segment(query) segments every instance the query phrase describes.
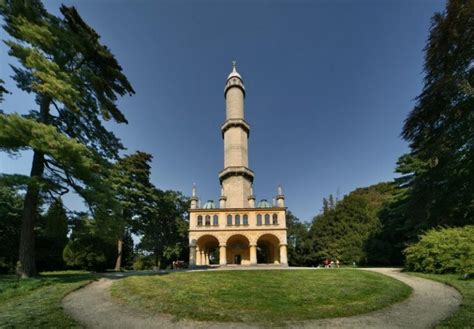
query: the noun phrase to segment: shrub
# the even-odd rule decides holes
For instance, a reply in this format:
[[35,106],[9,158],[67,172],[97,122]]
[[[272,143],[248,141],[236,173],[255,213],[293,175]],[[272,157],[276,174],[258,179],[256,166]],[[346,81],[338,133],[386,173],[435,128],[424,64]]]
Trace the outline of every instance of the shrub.
[[65,248],[64,247],[63,256],[64,260],[69,267],[94,271],[104,271],[105,269],[113,267],[115,256],[115,246],[108,243],[98,237],[92,236],[85,236],[80,238],[69,241]]
[[137,271],[144,270],[148,270],[153,269],[154,265],[154,261],[153,261],[152,257],[148,256],[140,255],[136,257],[133,263],[133,269]]
[[474,273],[474,226],[469,225],[464,227],[452,228],[434,228],[421,235],[418,242],[408,247],[404,250],[406,257],[406,268],[412,271],[441,274],[446,273],[461,273],[466,275],[470,275]]

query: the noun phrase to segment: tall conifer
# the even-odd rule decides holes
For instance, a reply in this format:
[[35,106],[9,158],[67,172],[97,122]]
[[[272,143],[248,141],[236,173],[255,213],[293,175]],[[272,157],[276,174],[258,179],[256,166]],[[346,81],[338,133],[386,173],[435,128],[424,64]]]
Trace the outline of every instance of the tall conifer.
[[[93,150],[93,157],[98,165],[100,158],[116,158],[122,146],[119,140],[103,126],[103,121],[112,119],[119,123],[127,123],[126,119],[116,105],[117,97],[134,92],[116,59],[107,47],[101,44],[99,35],[84,22],[74,7],[60,6],[62,17],[57,17],[48,13],[40,1],[6,0],[0,7],[0,13],[5,21],[3,27],[10,36],[5,42],[10,49],[9,54],[19,61],[20,66],[12,66],[17,86],[24,91],[35,95],[38,108],[28,115],[28,120],[34,120],[39,126],[18,119],[17,124],[25,124],[16,128],[24,131],[38,126],[52,135],[56,133],[43,127],[51,127],[65,138],[73,138],[67,145],[80,143]],[[37,274],[34,258],[34,225],[40,194],[45,192],[64,194],[72,188],[81,195],[87,197],[83,179],[74,168],[81,159],[70,162],[68,166],[61,161],[61,157],[68,156],[66,150],[55,157],[51,155],[59,146],[53,138],[44,138],[46,145],[35,143],[36,134],[32,131],[30,138],[20,147],[33,149],[33,157],[30,175],[27,185],[23,210],[18,272],[23,278]],[[3,124],[7,126],[9,118],[4,118]],[[89,169],[95,170],[92,164]],[[4,135],[5,141],[9,137]]]

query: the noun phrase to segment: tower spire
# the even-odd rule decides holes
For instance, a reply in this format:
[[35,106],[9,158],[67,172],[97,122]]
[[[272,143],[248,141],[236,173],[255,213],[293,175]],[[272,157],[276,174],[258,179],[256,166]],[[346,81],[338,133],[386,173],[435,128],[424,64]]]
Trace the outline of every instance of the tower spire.
[[190,205],[191,209],[195,209],[199,207],[198,199],[196,191],[196,183],[193,183],[192,194],[191,198],[190,199],[191,203]]
[[276,197],[277,205],[279,207],[284,207],[284,200],[285,198],[283,193],[281,184],[279,184],[277,189],[278,193]]

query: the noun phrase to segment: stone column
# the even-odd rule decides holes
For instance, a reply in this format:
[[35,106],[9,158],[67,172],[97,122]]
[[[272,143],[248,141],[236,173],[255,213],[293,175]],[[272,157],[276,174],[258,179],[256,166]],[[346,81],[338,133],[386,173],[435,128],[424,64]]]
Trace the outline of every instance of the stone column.
[[194,267],[196,264],[196,246],[192,246],[191,244],[190,249],[189,258],[189,262],[188,267]]
[[202,259],[202,265],[207,265],[207,255],[206,251],[203,250],[202,253],[202,257],[201,255]]
[[253,245],[250,245],[250,264],[252,265],[256,265],[257,263],[257,246],[255,244],[251,244]]
[[199,247],[196,247],[196,265],[199,266],[201,265],[201,252]]
[[219,248],[219,253],[220,251],[219,258],[219,264],[221,265],[225,265],[227,264],[226,253],[226,245],[220,245]]
[[280,247],[280,263],[283,265],[288,265],[287,254],[287,245],[285,244],[281,244]]

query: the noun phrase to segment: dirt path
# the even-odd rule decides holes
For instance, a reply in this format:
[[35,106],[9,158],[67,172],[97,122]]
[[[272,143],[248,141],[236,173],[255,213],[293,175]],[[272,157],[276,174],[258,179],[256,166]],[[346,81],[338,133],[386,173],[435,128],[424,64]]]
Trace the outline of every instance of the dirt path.
[[[462,298],[459,292],[453,288],[440,283],[400,273],[398,269],[380,268],[378,269],[367,269],[393,277],[405,283],[413,288],[413,294],[406,300],[383,309],[362,315],[344,318],[338,318],[287,323],[289,327],[304,328],[431,328],[442,320],[456,311],[461,303]],[[225,328],[255,328],[259,325],[235,323],[201,322],[190,320],[174,321],[172,316],[163,314],[157,315],[151,315],[135,310],[130,309],[111,298],[108,289],[112,283],[111,279],[104,278],[66,296],[63,301],[63,307],[65,312],[84,325],[89,328]]]

